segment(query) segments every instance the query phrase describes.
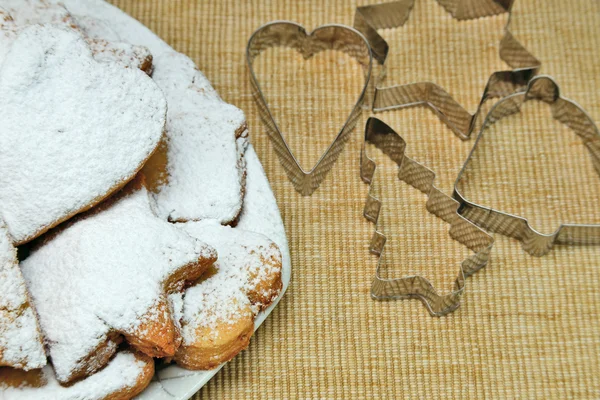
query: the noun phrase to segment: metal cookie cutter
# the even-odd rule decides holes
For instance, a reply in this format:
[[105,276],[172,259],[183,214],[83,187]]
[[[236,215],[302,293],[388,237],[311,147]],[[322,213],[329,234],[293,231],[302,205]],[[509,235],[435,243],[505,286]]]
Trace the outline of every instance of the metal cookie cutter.
[[[287,21],[275,21],[262,26],[252,34],[247,45],[246,56],[255,97],[261,116],[279,159],[295,189],[303,195],[311,195],[319,186],[338,158],[350,133],[355,126],[362,111],[361,107],[371,74],[372,64],[372,57],[369,44],[362,34],[353,28],[342,25],[324,25],[317,28],[309,34],[301,25]],[[300,52],[306,59],[321,51],[328,50],[335,50],[344,52],[357,60],[362,67],[364,74],[365,83],[356,103],[350,113],[348,118],[336,137],[312,169],[307,171],[302,168],[290,148],[271,113],[265,97],[261,90],[253,68],[254,59],[265,50],[277,46],[290,47]]]
[[474,254],[462,262],[455,283],[455,288],[451,293],[440,295],[428,280],[420,276],[408,276],[396,279],[385,279],[380,276],[381,258],[387,238],[378,228],[377,223],[382,204],[371,192],[371,186],[364,210],[364,216],[377,226],[371,242],[370,251],[380,257],[371,290],[371,297],[378,300],[419,298],[433,316],[441,316],[449,313],[458,308],[465,285],[465,279],[487,264],[494,241],[492,237],[457,213],[459,203],[436,188],[434,184],[435,176],[434,172],[405,155],[406,143],[394,130],[377,118],[369,118],[366,124],[364,140],[361,152],[361,178],[367,183],[371,184],[377,164],[367,155],[367,143],[372,143],[392,159],[399,167],[398,178],[428,195],[427,210],[446,222],[450,224],[449,235],[455,240],[472,250]]
[[[432,108],[445,123],[462,139],[468,139],[476,126],[481,109],[486,100],[493,97],[502,97],[525,88],[527,83],[540,67],[540,62],[523,47],[513,36],[510,31],[510,17],[505,29],[505,34],[500,43],[500,56],[513,70],[494,72],[489,78],[476,112],[472,115],[462,106],[442,87],[432,82],[420,82],[384,87],[380,85],[385,77],[385,63],[389,50],[387,42],[378,34],[377,29],[394,28],[404,25],[408,19],[415,0],[402,0],[386,3],[357,7],[354,24],[356,29],[363,33],[370,43],[374,57],[383,67],[380,75],[375,83],[375,90],[372,111],[377,112],[423,104]],[[458,20],[483,17],[510,11],[514,0],[438,0],[438,2]]]
[[502,99],[491,109],[486,118],[471,152],[457,178],[455,183],[454,196],[461,204],[460,213],[466,218],[487,230],[515,238],[522,241],[524,250],[535,256],[541,256],[547,254],[554,244],[600,244],[600,224],[561,224],[553,234],[544,234],[537,231],[530,226],[527,219],[492,209],[472,202],[463,194],[462,179],[474,153],[487,128],[502,118],[518,113],[525,102],[533,99],[545,102],[550,105],[553,117],[571,129],[582,139],[584,144],[590,152],[596,172],[600,175],[600,131],[591,118],[579,105],[570,100],[560,96],[559,87],[553,79],[547,76],[540,75],[531,80],[525,92],[516,93]]

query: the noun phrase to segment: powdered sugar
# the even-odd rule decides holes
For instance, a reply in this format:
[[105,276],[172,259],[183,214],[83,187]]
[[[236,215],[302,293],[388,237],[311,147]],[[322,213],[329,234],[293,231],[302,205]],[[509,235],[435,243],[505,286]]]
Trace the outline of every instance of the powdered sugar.
[[1,32],[0,41],[1,48],[0,53],[0,64],[4,59],[5,55],[12,44],[19,28],[23,28],[35,24],[50,24],[73,29],[84,34],[96,60],[100,62],[115,62],[129,68],[139,68],[150,74],[151,70],[151,56],[149,50],[142,46],[131,45],[120,41],[117,34],[105,25],[90,17],[81,17],[76,20],[60,2],[46,0],[0,0],[0,7],[5,8],[1,12],[10,19],[0,25]]
[[183,301],[184,291],[171,294],[168,298],[170,305],[172,313],[172,317],[176,326],[181,334],[181,322],[183,315],[183,305],[184,305]]
[[[205,77],[196,71],[194,63],[185,56],[175,57],[171,60],[164,58],[160,60],[155,59],[162,54],[174,52],[168,45],[147,28],[115,7],[101,0],[63,0],[69,9],[79,21],[81,15],[91,15],[97,23],[113,30],[122,38],[130,42],[143,45],[149,48],[155,58],[154,63],[170,68],[174,78],[188,79],[198,74],[196,81],[206,82],[205,93],[213,91]],[[278,244],[283,254],[283,265],[282,274],[285,289],[290,277],[291,266],[285,231],[272,192],[259,160],[250,145],[245,156],[247,163],[247,179],[243,211],[239,218],[238,227],[257,231],[266,235]],[[178,389],[171,391],[178,395],[182,393],[192,393],[199,389],[218,369],[207,371],[180,371],[177,367],[173,366],[160,371],[164,377],[179,377],[168,387]],[[151,399],[155,394],[166,398],[170,394],[165,394],[157,381],[147,397]],[[258,314],[256,321],[256,327],[263,322],[268,312]],[[99,36],[104,38],[108,36]]]
[[2,63],[6,56],[13,42],[16,37],[16,33],[17,27],[9,13],[5,10],[0,8],[0,64]]
[[16,243],[22,243],[106,195],[116,186],[123,183],[132,176],[156,147],[162,135],[165,120],[166,104],[159,88],[141,71],[112,64],[95,62],[84,40],[74,30],[35,25],[23,30],[15,41],[0,71],[0,108],[4,111],[0,125],[0,185],[3,189],[0,193],[0,206],[10,233]]
[[[160,185],[154,196],[160,216],[173,221],[215,219],[222,223],[230,223],[236,218],[242,208],[245,167],[242,156],[245,150],[246,140],[235,140],[247,134],[245,130],[245,117],[242,111],[220,99],[208,80],[185,55],[175,52],[145,27],[132,25],[116,16],[117,20],[105,21],[101,16],[105,5],[98,2],[88,2],[84,5],[80,2],[66,0],[67,7],[73,12],[76,20],[80,19],[79,14],[87,15],[84,31],[93,32],[94,36],[113,41],[118,39],[149,48],[153,56],[154,71],[153,78],[166,95],[169,106],[166,134],[168,140],[167,167],[168,182]],[[88,16],[94,13],[98,16],[93,23]]]
[[120,198],[104,210],[88,215],[63,229],[37,248],[21,263],[23,272],[39,314],[42,330],[47,339],[49,351],[58,379],[63,382],[68,380],[73,372],[88,366],[81,361],[99,345],[106,342],[110,332],[115,331],[132,334],[142,317],[149,313],[164,294],[164,282],[183,267],[200,259],[214,259],[216,255],[213,249],[170,224],[156,217],[151,211],[147,191],[142,188]]
[[[249,146],[246,152],[245,157],[247,165],[247,171],[246,192],[243,209],[238,221],[237,228],[260,233],[274,241],[278,246],[282,253],[283,264],[289,266],[291,262],[285,228],[274,196],[262,166],[253,147]],[[283,277],[284,282],[289,280],[289,269],[284,268],[283,273],[288,275]]]
[[[82,18],[80,14],[90,15],[92,28],[84,30],[89,37],[98,37],[113,41],[117,41],[124,38],[134,43],[146,45],[151,49],[155,56],[173,51],[169,47],[146,28],[115,8],[99,0],[65,0],[70,10],[77,14],[77,22],[81,25]],[[259,198],[261,201],[252,201],[252,206],[259,206],[258,210],[252,210],[245,204],[240,223],[248,220],[246,229],[252,228],[271,236],[270,232],[274,231],[281,233],[280,237],[272,237],[282,248],[285,260],[284,274],[289,275],[289,255],[287,255],[287,245],[281,219],[277,211],[273,219],[267,219],[273,209],[277,208],[258,159],[251,171],[252,164],[249,159],[248,173],[250,181],[246,187],[247,193],[253,198]],[[177,71],[178,77],[187,79],[189,75],[196,86],[201,89],[205,95],[213,93],[213,99],[218,97],[204,76],[196,70],[192,62],[185,55],[181,58],[176,57],[171,61],[159,61],[164,66],[168,63],[172,71]],[[194,374],[201,380],[207,380],[205,372]],[[190,382],[181,381],[178,384],[191,390]],[[118,377],[109,377],[105,379],[106,384],[109,384]],[[264,318],[264,314],[260,313],[259,322]],[[180,62],[182,58],[187,60],[188,64]],[[111,36],[113,29],[117,36]],[[93,36],[91,32],[101,31]],[[101,374],[106,370],[102,370],[97,375]],[[209,376],[215,372],[208,372]]]
[[44,0],[0,0],[0,13],[3,20],[0,26],[0,64],[3,63],[9,50],[17,36],[19,29],[35,24],[54,24],[66,27],[73,27],[74,25],[72,17],[62,5],[57,3]]
[[40,387],[31,387],[25,386],[17,388],[0,386],[0,398],[7,400],[41,399],[64,400],[96,400],[103,399],[116,392],[133,387],[139,379],[142,379],[148,364],[144,359],[138,359],[132,352],[124,351],[118,353],[105,368],[93,375],[68,387],[62,386],[56,379],[50,366],[45,367],[42,372],[46,383]]
[[202,283],[188,289],[184,297],[184,307],[181,321],[183,346],[191,344],[197,339],[195,330],[199,327],[206,327],[210,329],[210,336],[219,337],[219,326],[236,323],[243,315],[241,311],[251,306],[250,301],[243,291],[229,280],[218,273]]
[[149,74],[151,73],[152,57],[148,49],[142,46],[136,46],[121,42],[111,42],[101,39],[89,39],[88,37],[87,42],[91,49],[95,60],[100,62],[117,63],[127,68],[138,68]]
[[[229,223],[236,218],[242,208],[244,168],[237,139],[244,134],[245,118],[241,110],[220,100],[201,73],[194,68],[189,68],[187,56],[172,52],[155,57],[155,66],[153,78],[165,93],[169,106],[167,122],[167,168],[168,182],[160,186],[154,195],[157,205],[159,215],[172,221],[215,219],[222,223]],[[180,70],[183,66],[187,67],[187,74],[175,73],[174,68]],[[174,64],[180,59],[180,65]]]
[[71,15],[61,4],[55,1],[41,0],[0,0],[0,7],[7,11],[11,15],[14,20],[16,25],[20,27],[25,27],[34,24],[52,24],[75,27],[75,24]]
[[26,286],[17,263],[16,250],[12,245],[4,224],[0,222],[0,365],[7,365],[28,370],[43,367],[46,363],[46,358],[34,310],[30,307]]
[[[280,260],[281,255],[278,248],[267,238],[260,234],[220,225],[214,221],[204,221],[202,222],[190,222],[176,225],[192,236],[208,243],[216,249],[219,256],[217,261],[214,265],[215,273],[200,283],[186,290],[183,301],[182,328],[184,343],[194,341],[196,327],[201,326],[209,327],[214,335],[218,335],[218,324],[233,324],[239,316],[240,305],[251,305],[247,295],[280,270],[265,260],[271,259]],[[255,314],[260,309],[261,304],[252,304]]]
[[[155,75],[153,77],[162,90],[171,94],[172,100],[176,101],[178,105],[183,106],[186,111],[193,110],[195,105],[188,105],[185,100],[176,98],[175,94],[178,93],[184,95],[192,93],[187,91],[192,88],[198,93],[203,95],[205,101],[221,101],[219,96],[203,73],[199,70],[191,59],[183,54],[170,49],[162,49],[158,53],[153,52],[158,68]],[[190,96],[191,101],[195,99],[202,101],[199,97]]]
[[86,15],[78,15],[76,18],[76,25],[84,34],[87,38],[94,39],[100,39],[112,42],[119,42],[122,40],[119,36],[108,24],[101,20],[92,16]]

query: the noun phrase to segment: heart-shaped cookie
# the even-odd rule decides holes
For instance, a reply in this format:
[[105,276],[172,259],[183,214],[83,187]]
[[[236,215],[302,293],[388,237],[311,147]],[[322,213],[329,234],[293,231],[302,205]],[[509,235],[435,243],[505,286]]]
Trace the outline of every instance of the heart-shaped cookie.
[[166,104],[163,94],[153,81],[142,71],[110,63],[100,63],[94,60],[91,51],[80,34],[70,29],[36,25],[22,30],[13,44],[0,70],[0,107],[3,116],[0,130],[0,210],[15,244],[25,243],[73,215],[93,206],[132,178],[156,148],[161,138],[165,124]]
[[[255,97],[260,113],[279,159],[295,189],[303,195],[310,195],[315,191],[333,166],[340,154],[361,113],[361,106],[365,96],[370,78],[372,66],[372,57],[369,44],[362,34],[348,26],[331,24],[318,27],[309,34],[301,25],[287,21],[276,21],[262,26],[255,31],[249,40],[246,51],[246,57]],[[324,50],[335,50],[344,52],[356,59],[363,69],[365,82],[363,89],[342,128],[317,162],[310,170],[303,169],[285,139],[272,115],[253,68],[253,64],[256,57],[269,47],[284,46],[298,50],[306,59]]]

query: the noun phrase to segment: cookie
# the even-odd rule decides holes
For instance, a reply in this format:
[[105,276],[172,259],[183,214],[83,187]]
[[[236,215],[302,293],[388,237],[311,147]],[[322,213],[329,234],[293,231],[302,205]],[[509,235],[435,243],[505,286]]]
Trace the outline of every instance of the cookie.
[[72,28],[76,28],[76,24],[72,16],[61,3],[55,1],[41,0],[0,0],[0,7],[11,15],[16,27],[24,27],[36,24],[51,24],[64,26],[68,26]]
[[123,338],[139,351],[154,357],[173,356],[181,341],[177,326],[173,323],[171,307],[167,300],[167,294],[183,290],[184,285],[197,279],[216,259],[216,252],[212,248],[169,223],[155,216],[151,208],[150,198],[140,179],[136,179],[112,198],[55,230],[34,246],[29,256],[21,262],[22,271],[37,309],[42,331],[47,341],[49,354],[59,382],[66,383],[91,374],[106,364]]
[[245,157],[247,168],[247,175],[245,191],[244,205],[237,224],[236,228],[263,234],[278,245],[282,253],[282,259],[284,264],[289,265],[291,262],[285,229],[277,203],[267,177],[264,171],[261,163],[252,145],[249,145],[244,157]]
[[78,16],[90,12],[87,8],[96,9],[94,5],[82,5],[78,2],[69,1],[68,6],[74,13],[74,17],[88,37],[113,41],[127,39],[137,44],[147,46],[152,52],[154,69],[152,76],[167,97],[169,105],[165,143],[146,164],[144,171],[157,205],[157,211],[161,217],[173,222],[182,222],[194,220],[214,219],[224,224],[230,224],[236,221],[242,207],[244,193],[245,165],[243,156],[247,143],[247,131],[245,117],[242,111],[222,100],[206,78],[189,58],[172,50],[167,44],[157,39],[155,35],[141,24],[134,29],[115,15],[116,20],[105,20]]
[[74,15],[75,22],[79,30],[83,32],[84,36],[91,39],[99,39],[111,42],[122,42],[122,40],[118,33],[113,29],[105,21],[90,15]]
[[123,42],[117,33],[100,20],[90,16],[76,16],[72,17],[77,28],[85,36],[88,43],[96,60],[102,62],[115,62],[129,68],[138,68],[150,75],[152,74],[152,55],[146,47]]
[[221,225],[214,221],[184,223],[176,225],[193,236],[215,247],[219,255],[218,260],[200,282],[185,291],[180,319],[183,341],[174,358],[177,363],[188,369],[211,369],[228,360],[247,347],[254,328],[253,320],[255,315],[270,304],[277,296],[282,288],[281,273],[281,253],[274,243],[261,234]]
[[118,352],[105,368],[93,375],[70,386],[62,386],[56,379],[52,369],[49,365],[42,370],[25,372],[7,368],[0,368],[0,398],[7,400],[43,399],[64,400],[106,400],[131,399],[143,391],[150,382],[154,372],[154,363],[151,358],[138,352],[126,350]]
[[[152,57],[148,49],[144,47],[121,42],[116,34],[111,34],[109,28],[103,27],[91,17],[75,19],[61,3],[52,2],[44,0],[0,0],[0,7],[5,8],[0,14],[0,18],[6,15],[10,17],[10,23],[0,24],[0,29],[4,30],[5,37],[1,44],[6,52],[16,36],[16,30],[35,24],[51,24],[73,29],[82,33],[91,49],[95,59],[100,62],[115,62],[129,68],[138,68],[151,75],[152,65]],[[0,51],[0,60],[3,60],[2,54]],[[98,36],[99,32],[104,36]]]
[[41,368],[47,363],[41,336],[35,312],[31,306],[25,283],[18,265],[16,249],[12,245],[5,227],[0,221],[0,366],[9,366],[27,370]]
[[243,292],[237,288],[224,289],[221,280],[213,277],[189,289],[189,296],[183,296],[189,298],[188,303],[199,306],[195,314],[189,316],[189,321],[183,313],[182,322],[183,342],[173,359],[178,365],[191,370],[210,370],[231,359],[248,346],[254,330],[254,317],[251,304]]
[[88,46],[81,35],[69,28],[33,25],[20,31],[10,49],[0,70],[0,108],[4,111],[0,125],[0,203],[0,208],[12,239],[17,244],[25,243],[72,216],[93,206],[131,179],[155,150],[162,136],[165,123],[166,103],[161,91],[151,79],[141,71],[131,68],[124,68],[113,63],[100,63],[94,60]]
[[220,99],[205,77],[186,56],[175,52],[168,52],[155,57],[153,79],[164,92],[169,104],[165,144],[145,166],[144,171],[156,202],[158,215],[172,222],[196,221],[213,218],[223,224],[229,224],[235,221],[242,207],[245,170],[243,155],[246,145],[247,132],[244,112]]
[[12,44],[17,36],[17,29],[18,29],[14,20],[8,11],[0,7],[0,66],[5,59]]
[[101,62],[116,63],[128,68],[136,68],[141,70],[150,76],[152,73],[152,56],[148,49],[142,46],[137,46],[122,42],[111,42],[101,39],[95,39],[87,38],[86,40],[93,54],[95,60]]

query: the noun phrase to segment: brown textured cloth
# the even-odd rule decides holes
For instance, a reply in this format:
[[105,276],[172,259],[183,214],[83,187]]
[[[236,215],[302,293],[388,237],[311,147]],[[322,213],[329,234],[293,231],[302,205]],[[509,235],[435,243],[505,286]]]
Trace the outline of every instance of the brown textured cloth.
[[[600,394],[600,247],[558,247],[542,259],[527,255],[517,241],[497,235],[490,265],[468,280],[462,307],[448,317],[432,318],[419,301],[374,302],[367,295],[377,259],[367,251],[374,227],[361,216],[368,187],[359,179],[358,160],[366,112],[335,168],[312,197],[300,197],[288,181],[270,145],[253,102],[244,59],[245,44],[253,29],[273,19],[293,19],[310,29],[324,23],[352,23],[356,3],[339,1],[203,1],[113,0],[115,4],[144,23],[175,48],[193,58],[225,99],[246,111],[253,142],[270,179],[284,219],[292,253],[293,277],[286,296],[253,338],[249,349],[230,362],[195,398],[466,398],[598,398]],[[560,222],[600,222],[600,181],[576,135],[549,118],[547,107],[533,103],[521,114],[505,121],[495,131],[495,143],[480,154],[481,175],[471,177],[472,195],[504,210],[528,216],[539,229],[554,230]],[[507,15],[462,22],[455,21],[433,0],[418,0],[405,27],[382,31],[391,44],[388,84],[430,79],[442,85],[473,112],[490,72],[506,67],[496,55]],[[356,65],[342,55],[325,53],[306,63],[290,51],[281,49],[267,53],[257,60],[257,70],[278,121],[304,165],[314,162],[342,123],[360,87],[361,76]],[[600,3],[593,0],[517,0],[513,18],[513,33],[543,64],[542,71],[555,76],[564,95],[581,103],[596,121],[600,121],[600,65],[598,58],[600,30]],[[425,196],[395,179],[394,165],[382,158],[383,166],[376,177],[384,205],[381,225],[390,238],[385,273],[393,277],[413,272],[425,274],[441,290],[450,290],[465,249],[448,237],[448,226],[424,210]],[[377,114],[408,140],[408,154],[438,172],[437,185],[450,194],[455,177],[473,143],[460,141],[428,108],[418,107]],[[316,76],[317,67],[324,68],[328,75]]]

